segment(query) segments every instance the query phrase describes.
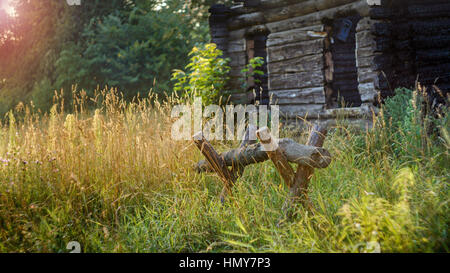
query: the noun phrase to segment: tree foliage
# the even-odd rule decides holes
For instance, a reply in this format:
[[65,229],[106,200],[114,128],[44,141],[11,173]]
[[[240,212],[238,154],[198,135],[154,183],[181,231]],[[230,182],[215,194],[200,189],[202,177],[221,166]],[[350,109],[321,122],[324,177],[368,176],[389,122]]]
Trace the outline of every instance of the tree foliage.
[[20,101],[33,100],[38,107],[45,109],[50,107],[54,90],[66,89],[67,102],[71,99],[70,91],[73,85],[92,93],[98,86],[117,87],[128,99],[139,93],[144,93],[152,89],[157,92],[170,91],[171,87],[170,76],[173,69],[186,66],[188,59],[188,54],[193,47],[208,40],[207,8],[214,1],[206,0],[177,1],[173,0],[84,0],[80,6],[68,6],[65,0],[12,0],[15,7],[17,16],[13,18],[4,13],[0,13],[0,113],[4,113]]
[[189,63],[186,67],[186,72],[181,70],[175,70],[172,76],[172,80],[176,82],[174,88],[177,91],[185,91],[187,95],[198,96],[202,96],[202,100],[205,104],[218,103],[220,94],[225,90],[226,84],[228,80],[228,75],[230,68],[228,65],[229,59],[220,58],[222,54],[221,50],[217,49],[216,44],[207,44],[202,47],[194,47],[189,54],[191,58]]

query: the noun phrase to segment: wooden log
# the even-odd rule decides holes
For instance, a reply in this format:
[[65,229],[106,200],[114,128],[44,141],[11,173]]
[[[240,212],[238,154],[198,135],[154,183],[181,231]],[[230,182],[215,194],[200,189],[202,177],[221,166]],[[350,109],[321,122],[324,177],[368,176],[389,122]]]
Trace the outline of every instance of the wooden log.
[[340,7],[349,4],[353,4],[357,0],[332,0],[334,1],[326,0],[299,0],[295,1],[278,1],[272,2],[266,6],[266,4],[258,4],[259,11],[263,9],[264,13],[257,11],[251,13],[238,15],[230,18],[228,26],[232,30],[246,27],[251,25],[262,24],[268,22],[276,22],[295,17],[300,17],[326,10]]
[[212,146],[205,138],[202,132],[198,132],[198,133],[194,135],[193,140],[197,147],[198,147],[209,163],[209,165],[219,176],[223,182],[228,193],[231,194],[231,189],[236,179],[233,173],[228,170],[227,165],[223,159],[215,150]]
[[353,108],[343,108],[327,109],[320,113],[319,118],[322,119],[333,119],[337,117],[342,117],[348,119],[363,119],[372,117],[371,109],[367,109],[363,107],[355,107]]
[[245,36],[248,37],[254,36],[263,35],[263,34],[267,36],[268,33],[270,32],[264,24],[260,24],[262,25],[256,25],[249,27],[245,29]]
[[371,31],[362,31],[356,33],[356,40],[357,48],[361,48],[365,47],[374,46],[375,42],[375,38]]
[[428,18],[447,17],[450,13],[450,3],[441,3],[437,4],[429,3],[424,4],[420,5],[412,5],[408,6],[409,16],[411,18],[416,20],[418,18]]
[[[253,125],[250,124],[247,128],[245,133],[244,138],[239,148],[242,149],[246,148],[248,146],[256,143],[257,136],[256,135],[257,128]],[[231,172],[236,179],[236,180],[240,177],[241,177],[245,169],[245,165],[239,164],[235,164],[231,166]],[[220,195],[220,199],[223,204],[224,202],[228,191],[227,187],[224,187]]]
[[[292,202],[299,198],[303,205],[308,208],[312,209],[308,196],[308,189],[311,178],[314,172],[314,168],[308,166],[302,165],[298,165],[298,166],[294,180],[293,186],[290,191],[291,202]],[[310,146],[321,147],[323,146],[327,133],[327,129],[318,125],[314,125],[309,135],[308,140],[306,144]]]
[[302,28],[308,26],[319,24],[325,18],[331,18],[342,17],[353,12],[358,12],[358,14],[364,17],[369,15],[370,7],[368,6],[366,1],[356,1],[345,5],[341,5],[336,7],[318,11],[314,13],[274,22],[271,22],[266,24],[271,33],[284,31],[290,29],[298,28]]
[[279,173],[283,179],[285,183],[289,188],[292,186],[295,175],[294,171],[290,165],[285,155],[278,144],[275,143],[277,140],[272,137],[268,127],[264,127],[256,132],[257,136],[260,141],[266,148],[266,152],[268,156],[274,164]]
[[375,56],[371,56],[365,57],[357,56],[356,61],[356,66],[359,68],[372,68],[372,70],[375,70],[375,66],[374,61],[375,63],[375,57],[377,56],[373,55]]
[[273,104],[281,105],[302,104],[324,104],[325,102],[324,87],[318,87],[316,88],[297,89],[289,90],[278,90],[269,92],[269,96],[271,97]]
[[[333,61],[336,67],[336,64],[349,66],[353,66],[355,64],[350,62],[355,62],[355,56],[354,52],[347,52],[343,51],[345,52],[333,52],[332,55]],[[338,67],[334,68],[337,69],[338,69]]]
[[279,8],[272,9],[268,9],[265,15],[267,22],[273,22],[283,20],[294,17],[300,16],[304,16],[318,11],[325,10],[333,8],[354,2],[357,2],[354,0],[332,0],[334,1],[326,0],[310,0],[306,1],[299,1],[295,4],[291,5],[287,5]]
[[358,81],[360,84],[365,83],[374,82],[375,78],[378,77],[378,73],[371,68],[358,68]]
[[269,89],[272,90],[295,89],[301,89],[315,87],[319,87],[323,86],[324,78],[323,69],[307,72],[292,73],[282,74],[271,74],[269,80]]
[[227,43],[228,43],[228,39],[224,37],[220,37],[216,38],[217,37],[212,37],[211,40],[211,42],[216,44],[219,47],[224,47],[224,46],[226,47],[220,50],[224,51],[224,49],[226,49]]
[[369,83],[360,84],[358,87],[359,92],[361,97],[361,101],[364,102],[375,102],[378,93],[373,82],[369,82]]
[[244,29],[235,30],[231,31],[229,31],[228,39],[230,40],[234,40],[245,39],[246,31],[245,27]]
[[450,63],[443,63],[441,64],[428,64],[426,67],[425,65],[418,68],[418,71],[417,71],[420,76],[420,78],[424,78],[428,79],[445,78],[449,77],[450,73]]
[[374,23],[371,28],[370,31],[376,36],[388,37],[388,38],[392,37],[393,32],[392,29],[392,25],[386,22],[377,22],[379,23]]
[[[243,93],[235,94],[230,95],[230,101],[234,103],[234,104],[238,104],[245,105],[249,104],[253,102],[257,96],[257,94],[253,91]],[[243,78],[242,80],[244,80]]]
[[[331,157],[328,151],[324,149],[298,144],[293,140],[288,138],[284,138],[279,140],[278,144],[284,153],[288,161],[292,163],[307,165],[317,168],[325,168],[331,163]],[[267,154],[261,144],[260,142],[256,144],[253,144],[246,147],[234,149],[230,151],[221,154],[220,157],[223,159],[226,166],[235,166],[238,164],[245,166],[258,163],[263,162],[269,159]],[[198,172],[210,172],[215,169],[205,160],[201,160],[196,164],[195,169]]]
[[263,24],[265,23],[265,18],[263,13],[258,11],[253,13],[247,14],[243,14],[238,16],[232,17],[228,20],[228,29],[230,30],[234,30],[247,27],[249,26]]
[[363,17],[358,23],[356,28],[356,32],[359,32],[367,30],[371,30],[373,26],[374,23],[377,22],[379,22],[368,17]]
[[395,14],[393,10],[389,8],[383,7],[372,7],[370,10],[370,17],[373,19],[388,19],[392,18]]
[[[239,4],[241,5],[235,5],[230,7],[231,13],[234,16],[251,13],[256,12],[258,9],[256,7],[252,7],[244,6],[244,4]],[[246,0],[241,0],[239,1],[234,1],[235,3],[240,2],[244,3],[243,2]]]
[[228,41],[228,50],[226,50],[230,53],[239,52],[245,52],[246,50],[246,40],[244,39],[240,39],[238,40],[232,40]]
[[296,29],[280,32],[275,33],[271,33],[268,37],[267,44],[268,47],[304,41],[317,39],[318,38],[323,38],[319,34],[323,29],[323,25],[318,25],[314,26],[309,26],[305,28],[300,29]]
[[280,113],[283,118],[292,119],[297,119],[310,118],[308,117],[314,118],[318,118],[320,114],[323,110],[324,108],[324,104],[305,104],[301,105],[280,105],[279,108],[281,113]]
[[245,66],[246,64],[247,57],[246,56],[246,52],[233,52],[235,53],[230,53],[229,56],[230,59],[229,66]]
[[323,39],[316,39],[318,40],[306,41],[287,45],[268,47],[268,61],[269,63],[273,62],[282,61],[295,58],[308,56],[309,55],[321,55],[323,51]]
[[419,65],[424,63],[435,62],[443,61],[445,62],[449,62],[450,58],[450,47],[442,49],[440,49],[416,50],[416,56],[417,64]]
[[[249,124],[244,135],[244,139],[243,139],[239,148],[244,150],[247,146],[252,145],[257,143],[257,134],[256,136],[257,129],[258,128],[251,124]],[[236,164],[232,167],[231,171],[235,174],[235,177],[241,177],[245,168],[245,165],[241,164]]]
[[430,20],[424,21],[416,21],[410,22],[411,29],[414,35],[421,34],[427,34],[431,35],[440,34],[448,34],[450,30],[449,25],[450,27],[450,19],[448,18],[436,18],[438,19],[433,19],[431,22]]
[[300,2],[304,2],[307,0],[260,0],[259,6],[262,8],[266,9],[271,8],[276,8],[285,6],[296,3]]
[[217,38],[227,37],[228,35],[228,28],[227,30],[226,26],[219,26],[221,27],[211,28],[211,29],[210,33],[212,37]]
[[315,70],[320,70],[324,68],[324,59],[322,54],[314,54],[316,55],[311,55],[285,60],[286,61],[268,63],[268,71],[271,75],[278,74],[290,73],[303,72],[307,72]]
[[414,46],[415,50],[426,49],[433,49],[450,47],[450,34],[440,34],[432,36],[425,35],[427,36],[416,36],[412,39]]
[[244,7],[252,8],[260,6],[259,5],[260,0],[245,0],[244,3]]
[[243,69],[246,67],[243,65],[239,66],[230,66],[230,71],[229,76],[233,78],[239,78],[244,77],[243,72],[242,74],[242,69]]
[[[392,46],[393,44],[393,47],[397,52],[402,51],[408,51],[412,50],[413,46],[412,42],[408,39],[403,39],[405,40],[394,40]],[[377,48],[381,47],[382,45],[379,43],[380,41],[379,37],[377,40]]]

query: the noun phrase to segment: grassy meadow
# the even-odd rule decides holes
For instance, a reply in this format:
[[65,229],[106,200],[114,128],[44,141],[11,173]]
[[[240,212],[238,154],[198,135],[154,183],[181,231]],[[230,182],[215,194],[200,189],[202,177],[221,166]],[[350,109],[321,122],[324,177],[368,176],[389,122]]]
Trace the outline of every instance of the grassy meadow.
[[[83,252],[375,252],[449,252],[449,149],[448,122],[437,126],[435,138],[426,133],[427,127],[416,119],[420,111],[413,100],[407,116],[412,119],[395,120],[387,118],[383,112],[375,119],[373,130],[354,130],[344,122],[330,131],[324,146],[332,153],[333,161],[329,167],[315,172],[310,187],[310,197],[315,208],[313,214],[298,206],[292,220],[283,219],[282,206],[289,192],[271,162],[248,166],[234,189],[232,197],[222,206],[218,197],[223,185],[216,175],[195,173],[192,166],[203,157],[191,141],[172,141],[170,110],[178,99],[172,96],[160,101],[155,94],[126,103],[117,92],[104,90],[91,99],[82,92],[74,93],[74,105],[69,109],[58,94],[51,112],[44,115],[31,105],[20,104],[3,119],[0,130],[0,252],[68,252],[66,246],[71,241],[79,241]],[[302,144],[306,139],[306,131],[300,135],[284,130],[281,135],[292,136]],[[234,147],[239,143],[213,143],[221,151]]]

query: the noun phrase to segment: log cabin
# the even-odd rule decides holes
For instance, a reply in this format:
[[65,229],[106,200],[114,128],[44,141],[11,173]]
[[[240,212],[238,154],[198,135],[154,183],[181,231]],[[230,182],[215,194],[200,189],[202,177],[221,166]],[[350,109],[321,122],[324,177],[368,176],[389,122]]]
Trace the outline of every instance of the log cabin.
[[[254,103],[279,105],[283,117],[289,120],[329,121],[341,115],[357,123],[369,121],[383,98],[393,95],[397,87],[413,88],[417,81],[428,86],[435,85],[443,95],[444,101],[450,88],[450,1],[446,0],[235,0],[231,6],[219,4],[211,6],[209,20],[212,40],[229,60],[231,66],[229,89],[237,91],[231,97],[231,102],[246,104]],[[261,69],[265,74],[252,77],[242,75],[241,71],[253,57],[262,57],[265,61]],[[240,83],[245,81],[250,88],[243,90]]]

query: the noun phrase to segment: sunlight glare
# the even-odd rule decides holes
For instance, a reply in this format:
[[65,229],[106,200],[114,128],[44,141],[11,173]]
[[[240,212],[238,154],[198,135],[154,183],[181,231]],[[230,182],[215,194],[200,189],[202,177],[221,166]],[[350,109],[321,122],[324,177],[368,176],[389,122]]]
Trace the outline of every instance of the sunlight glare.
[[13,7],[9,4],[9,0],[4,0],[2,1],[0,0],[0,9],[3,9],[7,14],[11,16],[15,16],[15,11],[14,7]]

